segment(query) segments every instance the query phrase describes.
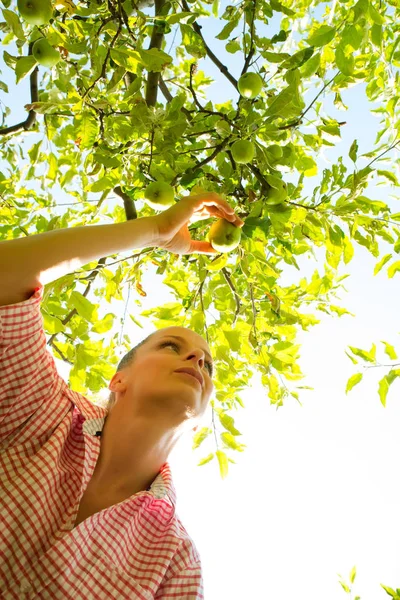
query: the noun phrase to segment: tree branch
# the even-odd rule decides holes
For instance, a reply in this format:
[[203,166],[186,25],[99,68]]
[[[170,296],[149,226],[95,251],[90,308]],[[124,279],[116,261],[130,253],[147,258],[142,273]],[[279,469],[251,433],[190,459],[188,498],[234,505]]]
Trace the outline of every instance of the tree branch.
[[[199,26],[195,20],[191,23],[194,30],[201,38],[205,49],[208,56],[220,70],[222,74],[226,77],[235,88],[237,91],[237,82],[235,78],[231,75],[227,67],[224,65],[222,63],[212,51],[206,43],[201,33],[202,26]],[[187,3],[186,0],[182,0],[182,4],[186,12],[193,12]]]
[[[159,81],[161,73],[157,72],[149,71],[148,74],[146,90],[146,102],[147,106],[155,107],[157,100],[157,94]],[[157,27],[157,21],[155,21],[148,50],[155,48],[160,51],[164,37],[164,33]],[[155,17],[161,16],[163,8],[166,3],[166,0],[155,0]]]
[[[6,128],[0,129],[0,135],[6,135],[10,133],[13,133],[22,129],[26,131],[32,127],[36,121],[36,113],[34,110],[30,110],[27,119],[17,124]],[[39,70],[37,65],[32,72],[30,76],[30,82],[31,104],[38,101],[38,74]],[[33,41],[29,45],[28,56],[32,54]]]

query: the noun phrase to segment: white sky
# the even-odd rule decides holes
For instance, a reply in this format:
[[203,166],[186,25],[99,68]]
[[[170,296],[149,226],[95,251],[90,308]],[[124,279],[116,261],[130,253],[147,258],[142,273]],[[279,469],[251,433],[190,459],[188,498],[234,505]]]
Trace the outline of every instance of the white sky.
[[[170,459],[178,496],[178,513],[201,554],[207,600],[241,600],[249,598],[264,600],[337,600],[348,598],[338,582],[340,573],[348,584],[349,571],[355,565],[358,572],[352,592],[363,600],[385,600],[389,597],[379,583],[395,588],[400,586],[400,552],[398,543],[400,528],[398,460],[400,452],[399,426],[400,422],[399,381],[393,383],[388,393],[386,409],[380,404],[377,381],[389,370],[384,368],[367,369],[362,382],[345,396],[347,378],[359,370],[343,353],[348,345],[369,349],[374,341],[378,347],[378,357],[384,365],[394,362],[384,355],[380,339],[391,343],[400,354],[399,331],[399,275],[388,281],[386,274],[387,265],[375,278],[372,270],[378,260],[355,243],[355,256],[349,265],[340,267],[340,274],[351,273],[344,283],[347,289],[334,304],[344,306],[357,316],[330,317],[316,312],[321,324],[299,334],[298,341],[302,343],[300,365],[306,378],[297,382],[288,382],[288,386],[311,385],[315,391],[299,390],[302,407],[292,398],[278,411],[271,406],[267,391],[259,383],[259,376],[241,396],[246,407],[234,413],[236,427],[244,434],[238,440],[248,446],[243,453],[229,453],[238,464],[229,466],[229,476],[222,482],[216,460],[199,468],[196,463],[215,449],[212,435],[194,454],[190,436],[176,447]],[[343,141],[327,157],[346,156],[352,140],[358,137],[360,154],[373,148],[377,119],[370,116],[359,86],[342,93],[350,112],[328,111],[329,116],[339,115],[347,124],[342,131]],[[142,284],[149,296],[142,301],[143,310],[175,299],[153,269],[144,276]],[[297,258],[301,273],[288,265],[280,284],[285,285],[310,277],[315,268],[323,273],[324,253],[318,250],[319,264],[302,256]],[[229,55],[224,50],[225,43],[212,38],[224,25],[207,18],[207,38],[236,78],[240,75],[239,55]],[[207,90],[207,98],[220,103],[233,95],[216,67],[206,58],[198,66],[217,81]],[[150,322],[141,330],[127,316],[124,330],[135,345],[154,329]],[[383,199],[394,190],[384,186],[366,194],[373,199]],[[122,318],[125,308],[123,301],[104,305],[104,313],[112,310]],[[132,292],[127,311],[145,324]],[[67,380],[70,367],[56,359],[60,374]],[[400,210],[399,201],[392,198],[388,201],[394,213]],[[18,88],[18,98],[28,91],[26,79]],[[390,251],[387,243],[381,243],[381,256]],[[311,189],[320,181],[316,178],[308,182]],[[11,77],[3,77],[14,91]],[[1,94],[2,101],[9,103],[9,97]],[[326,167],[322,156],[319,167]],[[169,42],[165,50],[172,53]],[[173,45],[180,44],[178,35]],[[58,201],[67,201],[59,194]]]

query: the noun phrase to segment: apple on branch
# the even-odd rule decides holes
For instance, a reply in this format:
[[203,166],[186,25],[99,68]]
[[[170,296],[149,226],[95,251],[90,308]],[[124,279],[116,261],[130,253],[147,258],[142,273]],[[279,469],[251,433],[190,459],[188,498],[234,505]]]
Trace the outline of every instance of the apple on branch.
[[230,252],[239,245],[241,238],[241,228],[222,218],[221,218],[212,224],[207,236],[207,239],[215,250],[224,253]]
[[54,66],[58,63],[61,58],[60,52],[51,46],[47,39],[43,37],[35,41],[32,48],[32,53],[36,61],[40,64],[45,67],[50,68]]
[[243,74],[238,81],[238,88],[239,92],[242,96],[246,98],[251,99],[255,98],[260,92],[263,86],[263,81],[261,77],[256,73],[248,72]]
[[254,143],[248,140],[239,140],[234,142],[231,148],[232,156],[235,162],[243,164],[249,163],[253,160],[255,152],[255,148]]
[[144,196],[148,205],[156,210],[163,210],[173,205],[175,201],[175,195],[174,188],[166,182],[162,181],[155,181],[148,185],[144,192]]
[[20,14],[27,23],[38,26],[47,24],[53,16],[53,10],[51,0],[18,0],[17,3],[18,10]]
[[266,204],[273,205],[282,204],[286,199],[288,194],[287,191],[287,186],[285,182],[279,177],[268,173],[265,177],[269,187],[266,193]]

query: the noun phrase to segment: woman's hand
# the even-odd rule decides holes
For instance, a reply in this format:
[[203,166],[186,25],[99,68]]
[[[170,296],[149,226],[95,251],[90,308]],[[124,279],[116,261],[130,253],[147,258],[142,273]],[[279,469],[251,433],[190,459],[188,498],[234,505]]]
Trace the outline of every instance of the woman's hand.
[[154,246],[166,249],[173,253],[182,255],[195,253],[206,254],[219,254],[208,241],[201,241],[191,240],[188,224],[213,217],[222,218],[241,228],[245,223],[235,213],[233,208],[219,195],[213,192],[204,192],[204,193],[182,197],[176,204],[159,214],[151,217],[155,226],[155,237]]

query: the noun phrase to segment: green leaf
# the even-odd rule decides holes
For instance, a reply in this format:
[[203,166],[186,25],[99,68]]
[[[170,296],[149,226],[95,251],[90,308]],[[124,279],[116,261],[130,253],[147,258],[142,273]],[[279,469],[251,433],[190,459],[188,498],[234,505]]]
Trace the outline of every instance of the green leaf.
[[84,111],[84,112],[76,116],[74,120],[74,124],[76,129],[76,138],[80,140],[80,146],[79,146],[81,150],[91,149],[97,140],[99,134],[100,126],[98,119],[89,111]]
[[315,74],[320,66],[321,53],[319,52],[312,56],[309,60],[302,65],[300,69],[300,73],[302,78],[308,78]]
[[140,61],[140,56],[137,52],[129,51],[119,48],[120,49],[111,48],[110,55],[113,61],[118,65],[126,68],[130,72],[137,73],[138,65]]
[[277,12],[281,12],[287,15],[288,16],[294,16],[296,13],[292,10],[285,6],[280,2],[277,0],[270,0],[269,3],[272,9]]
[[277,53],[269,51],[264,51],[260,54],[270,63],[281,63],[281,62],[289,59],[290,58],[290,54],[286,53]]
[[369,6],[369,14],[370,18],[375,24],[380,26],[384,24],[385,24],[385,19],[375,8],[371,3]]
[[356,138],[352,143],[349,152],[349,156],[354,163],[356,163],[357,159],[358,145]]
[[228,22],[223,28],[219,34],[215,36],[218,40],[223,40],[227,39],[238,24],[239,20],[239,17],[235,18],[237,19],[233,19]]
[[344,29],[341,38],[341,44],[343,48],[348,44],[355,50],[359,49],[362,43],[364,36],[364,28],[357,24],[347,24]]
[[394,347],[388,343],[384,341],[380,341],[385,345],[385,353],[393,360],[394,360],[398,358],[396,353]]
[[362,380],[363,376],[363,374],[362,373],[358,373],[350,377],[347,383],[346,390],[346,394],[353,388]]
[[89,322],[97,320],[97,307],[93,304],[84,296],[79,292],[73,291],[71,292],[70,301],[71,305],[76,309],[79,315]]
[[378,391],[382,405],[385,407],[386,405],[386,399],[390,384],[389,383],[386,376],[385,376],[379,381],[378,390]]
[[55,316],[49,314],[44,310],[42,311],[43,317],[43,322],[46,333],[53,334],[59,333],[65,331],[65,326],[60,319]]
[[287,39],[289,32],[285,31],[286,30],[281,29],[278,34],[275,34],[271,39],[271,43],[274,44],[279,42],[283,42]]
[[107,313],[97,324],[92,327],[92,332],[99,333],[104,333],[111,330],[113,326],[115,317],[116,316],[112,313]]
[[218,271],[225,267],[227,263],[228,259],[228,255],[229,254],[225,253],[219,257],[208,264],[205,265],[205,268],[210,271]]
[[294,54],[288,59],[283,62],[280,66],[280,69],[292,69],[301,67],[304,64],[311,58],[314,52],[314,47],[310,46],[299,51]]
[[388,254],[384,256],[375,266],[373,274],[375,276],[382,268],[392,257],[392,254]]
[[25,41],[25,37],[22,25],[17,14],[10,10],[2,9],[3,16],[16,37],[22,41]]
[[165,52],[156,48],[152,48],[149,50],[144,50],[140,49],[139,52],[141,59],[142,63],[148,71],[153,72],[160,72],[162,71],[173,62],[172,57]]
[[346,56],[342,48],[338,46],[335,52],[335,60],[337,65],[339,69],[344,75],[349,76],[353,75],[354,69],[354,59],[352,54]]
[[399,183],[394,173],[391,172],[386,170],[377,170],[377,174],[382,176],[386,178],[397,186],[399,186]]
[[392,278],[396,272],[400,271],[400,261],[397,261],[390,266],[387,271],[389,279],[390,278]]
[[322,25],[310,35],[306,41],[309,45],[318,47],[323,46],[327,44],[332,41],[335,36],[336,32],[336,28],[326,25]]
[[367,14],[369,9],[369,0],[359,0],[353,8],[354,17],[353,22],[356,23],[359,19]]
[[22,57],[18,58],[16,64],[15,68],[16,78],[17,85],[22,79],[33,71],[37,64],[36,59],[32,56]]
[[373,44],[379,48],[381,47],[382,43],[383,33],[382,26],[375,24],[371,27],[370,32],[370,38]]

